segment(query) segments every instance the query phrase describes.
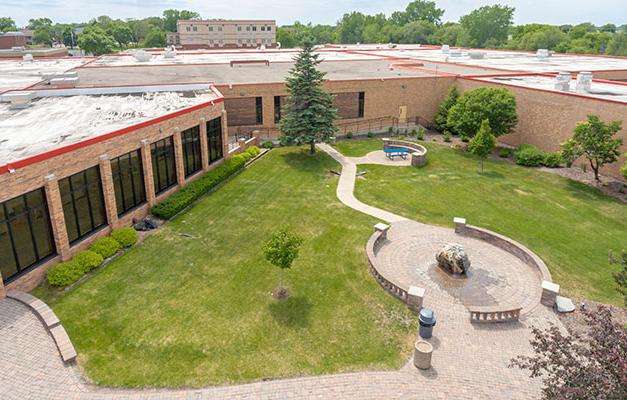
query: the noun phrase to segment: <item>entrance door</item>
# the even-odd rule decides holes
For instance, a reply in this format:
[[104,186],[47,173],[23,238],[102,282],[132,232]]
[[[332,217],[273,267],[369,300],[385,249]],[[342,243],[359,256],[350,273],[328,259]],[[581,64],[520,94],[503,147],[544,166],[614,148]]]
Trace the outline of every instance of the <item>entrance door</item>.
[[407,106],[400,106],[399,109],[399,122],[404,123],[407,121]]

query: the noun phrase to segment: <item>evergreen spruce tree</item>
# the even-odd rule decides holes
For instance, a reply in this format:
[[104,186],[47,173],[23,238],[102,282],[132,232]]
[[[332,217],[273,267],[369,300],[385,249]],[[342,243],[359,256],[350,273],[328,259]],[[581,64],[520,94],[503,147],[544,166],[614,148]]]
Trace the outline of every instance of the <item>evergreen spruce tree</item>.
[[305,39],[302,52],[295,57],[295,66],[290,70],[290,74],[287,80],[288,95],[284,111],[285,115],[280,122],[281,130],[287,143],[296,145],[309,144],[311,154],[315,154],[315,143],[328,142],[338,128],[333,123],[338,118],[333,104],[333,96],[322,88],[325,74],[315,67],[321,62],[318,54],[313,53],[313,42],[309,39]]

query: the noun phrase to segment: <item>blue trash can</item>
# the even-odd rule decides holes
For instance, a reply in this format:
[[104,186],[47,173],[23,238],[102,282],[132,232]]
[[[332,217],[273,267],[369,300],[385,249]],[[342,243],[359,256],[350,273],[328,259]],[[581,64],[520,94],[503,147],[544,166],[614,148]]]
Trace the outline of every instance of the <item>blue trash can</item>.
[[432,309],[427,308],[423,308],[419,314],[419,333],[420,337],[425,338],[431,338],[432,336],[433,327],[436,325],[436,318]]

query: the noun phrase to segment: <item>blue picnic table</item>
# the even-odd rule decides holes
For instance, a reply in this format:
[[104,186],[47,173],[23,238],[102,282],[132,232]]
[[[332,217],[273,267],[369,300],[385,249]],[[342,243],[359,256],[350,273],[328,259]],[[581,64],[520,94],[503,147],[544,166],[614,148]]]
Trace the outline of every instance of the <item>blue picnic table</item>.
[[409,150],[404,148],[391,148],[387,149],[384,149],[384,154],[385,152],[386,157],[393,160],[396,157],[401,157],[404,161],[407,157],[408,152],[409,154]]

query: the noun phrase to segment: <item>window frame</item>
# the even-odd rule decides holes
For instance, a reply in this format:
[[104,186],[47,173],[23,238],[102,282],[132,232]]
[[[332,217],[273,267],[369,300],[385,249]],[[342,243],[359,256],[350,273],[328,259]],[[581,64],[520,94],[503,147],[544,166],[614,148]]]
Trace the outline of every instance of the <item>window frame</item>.
[[[178,184],[177,179],[175,152],[173,136],[169,136],[151,143],[151,157],[153,173],[153,179],[155,190],[155,194],[158,195]],[[160,170],[157,157],[165,157],[165,171]],[[165,177],[167,182],[165,186],[161,187],[159,184],[161,176],[161,172],[165,173]],[[171,153],[173,171],[169,170],[167,159]],[[170,150],[162,150],[166,145],[170,145]],[[169,177],[172,171],[174,179],[170,182]],[[156,154],[157,149],[160,153]]]
[[358,118],[364,118],[365,108],[365,92],[361,91],[358,96]]
[[263,99],[260,95],[255,98],[255,115],[256,125],[263,125]]
[[[116,209],[119,217],[146,203],[147,199],[145,185],[145,180],[142,155],[140,148],[111,159],[111,165],[114,190],[114,194],[116,199]],[[125,187],[122,182],[125,171],[130,178],[131,193],[133,201],[131,206],[126,207],[126,196],[128,195],[125,191]],[[134,154],[139,164],[137,169],[139,173],[137,177],[141,184],[140,193],[137,193],[137,187],[135,180],[137,174],[134,174],[134,167],[132,162]],[[120,163],[124,158],[128,158],[128,162],[125,170],[121,168]],[[118,191],[116,187],[116,177],[119,184],[120,189],[119,193],[122,201],[118,201]]]
[[181,139],[183,154],[184,174],[186,178],[193,175],[202,169],[201,147],[200,136],[200,126],[196,125],[181,132]]
[[[209,165],[223,158],[224,157],[222,145],[222,121],[221,116],[213,119],[206,122],[207,134],[207,143],[208,159]],[[218,138],[217,140],[213,140],[212,137]],[[216,145],[214,148],[214,144]]]

